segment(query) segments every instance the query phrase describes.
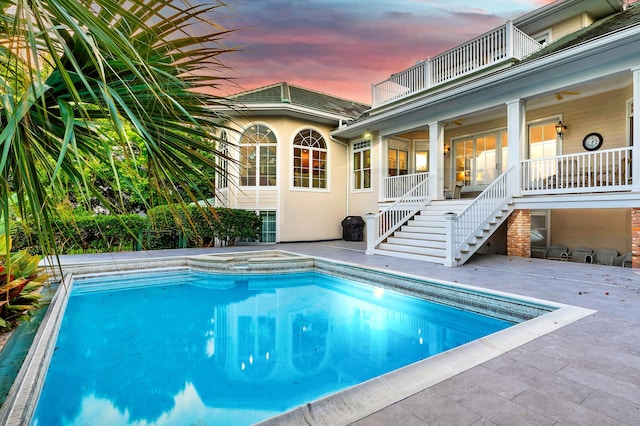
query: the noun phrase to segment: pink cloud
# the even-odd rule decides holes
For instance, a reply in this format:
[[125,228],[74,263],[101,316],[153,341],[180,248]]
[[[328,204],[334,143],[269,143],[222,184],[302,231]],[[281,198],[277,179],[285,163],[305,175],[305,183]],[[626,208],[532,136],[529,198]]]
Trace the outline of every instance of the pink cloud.
[[[239,0],[235,3],[237,18],[232,22],[233,28],[241,28],[231,39],[232,44],[240,47],[242,51],[229,56],[223,61],[236,71],[238,86],[227,89],[236,92],[284,81],[346,98],[369,103],[371,96],[371,84],[383,81],[391,74],[401,71],[418,61],[435,55],[502,24],[512,17],[478,8],[449,7],[451,3],[459,3],[463,0],[439,1],[434,0],[394,2],[381,6],[376,2],[354,0],[350,2],[337,2],[333,0],[263,0],[259,1]],[[552,0],[510,0],[525,13]],[[476,4],[467,0],[466,4]]]

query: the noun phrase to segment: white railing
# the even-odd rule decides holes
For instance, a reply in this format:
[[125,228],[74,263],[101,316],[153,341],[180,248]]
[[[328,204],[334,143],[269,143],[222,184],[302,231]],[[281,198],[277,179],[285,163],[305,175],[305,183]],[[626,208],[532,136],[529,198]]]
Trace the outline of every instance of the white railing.
[[457,258],[465,247],[472,239],[483,234],[483,229],[489,220],[494,219],[501,208],[508,203],[514,193],[516,175],[514,166],[512,166],[487,187],[478,197],[461,212],[458,215],[452,214],[448,217],[447,238],[447,250],[446,257],[448,266],[454,266]]
[[526,34],[514,27],[510,21],[505,24],[472,40],[424,61],[419,62],[415,65],[398,73],[391,75],[389,79],[377,84],[372,85],[372,104],[374,108],[418,92],[478,71],[510,59],[520,60],[541,48],[540,44]]
[[426,179],[427,179],[429,175],[428,171],[423,173],[419,173],[396,176],[392,176],[384,178],[383,187],[383,200],[396,200]]
[[603,192],[631,189],[631,168],[632,146],[614,149],[544,158],[526,160],[522,162],[522,191],[524,195],[559,193]]
[[427,66],[426,61],[421,61],[408,69],[396,74],[391,75],[388,79],[380,83],[373,85],[372,92],[372,103],[374,107],[386,103],[399,99],[409,94],[417,92],[428,87],[427,78]]
[[372,254],[376,246],[406,222],[431,201],[433,197],[429,192],[429,182],[432,176],[428,176],[412,188],[390,205],[378,213],[366,215],[367,239],[367,254]]

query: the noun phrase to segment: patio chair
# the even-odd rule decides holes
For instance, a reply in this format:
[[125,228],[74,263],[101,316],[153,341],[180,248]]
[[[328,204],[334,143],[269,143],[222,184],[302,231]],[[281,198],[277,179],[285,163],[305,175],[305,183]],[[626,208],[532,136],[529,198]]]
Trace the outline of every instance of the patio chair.
[[451,183],[449,185],[445,190],[445,199],[460,199],[461,197],[461,192],[462,188],[464,185],[464,181],[456,181],[455,184]]
[[613,259],[613,265],[616,266],[628,267],[632,267],[632,253],[626,253],[626,254],[618,256]]
[[554,260],[564,260],[568,259],[568,247],[564,245],[557,244],[555,245],[550,245],[547,250],[547,258]]
[[618,250],[610,248],[602,248],[600,249],[596,249],[594,253],[593,259],[593,263],[603,265],[613,265],[613,259],[619,256]]
[[588,247],[578,247],[571,249],[568,253],[569,258],[574,261],[584,263],[593,263],[593,253],[594,253],[592,249]]

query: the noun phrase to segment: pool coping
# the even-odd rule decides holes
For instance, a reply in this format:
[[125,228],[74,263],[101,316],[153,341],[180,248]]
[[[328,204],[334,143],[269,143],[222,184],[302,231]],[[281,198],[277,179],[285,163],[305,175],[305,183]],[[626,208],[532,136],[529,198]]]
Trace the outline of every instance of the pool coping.
[[[594,314],[594,310],[437,279],[428,279],[407,273],[393,272],[373,267],[279,250],[238,252],[238,256],[244,259],[241,266],[233,261],[235,253],[198,255],[135,260],[93,262],[80,265],[64,265],[65,274],[37,333],[21,369],[0,411],[0,424],[21,425],[28,423],[33,414],[56,339],[59,327],[68,299],[59,294],[71,292],[74,274],[82,277],[134,273],[146,270],[192,269],[196,271],[250,273],[315,271],[338,275],[348,279],[356,279],[400,277],[410,283],[429,282],[441,288],[462,290],[467,293],[525,302],[550,311],[542,315],[525,321],[501,331],[383,375],[257,423],[261,425],[313,424],[348,424],[363,418],[434,385],[578,320]],[[398,280],[383,284],[391,289],[416,296],[419,291],[412,285],[398,285]],[[205,267],[202,261],[212,257],[218,259]],[[341,275],[348,268],[355,271],[352,276]],[[269,258],[270,253],[279,259]]]

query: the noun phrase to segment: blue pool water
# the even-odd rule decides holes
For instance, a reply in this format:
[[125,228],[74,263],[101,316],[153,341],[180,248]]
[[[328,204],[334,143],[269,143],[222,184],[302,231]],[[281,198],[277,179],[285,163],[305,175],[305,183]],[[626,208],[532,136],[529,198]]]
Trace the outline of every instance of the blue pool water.
[[32,421],[32,425],[132,425],[197,424],[244,425],[253,423],[510,326],[510,323],[314,272],[274,275],[218,275],[183,271],[178,273],[83,280],[77,281],[69,300],[43,388]]

